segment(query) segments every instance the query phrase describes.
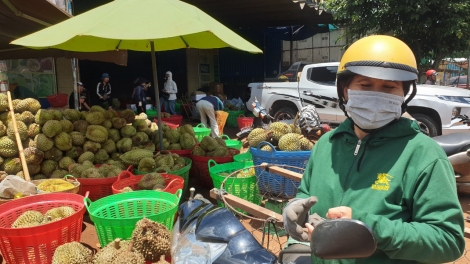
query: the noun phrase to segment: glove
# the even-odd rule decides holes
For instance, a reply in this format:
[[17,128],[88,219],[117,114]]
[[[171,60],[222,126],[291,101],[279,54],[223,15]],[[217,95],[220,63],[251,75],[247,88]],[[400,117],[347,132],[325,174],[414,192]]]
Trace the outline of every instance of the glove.
[[142,106],[142,102],[140,102],[139,101],[138,106]]
[[284,209],[282,214],[284,223],[284,227],[288,234],[294,239],[299,241],[309,242],[308,232],[304,228],[305,224],[308,219],[310,208],[319,200],[314,196],[310,196],[312,197],[301,199],[297,199],[290,202]]

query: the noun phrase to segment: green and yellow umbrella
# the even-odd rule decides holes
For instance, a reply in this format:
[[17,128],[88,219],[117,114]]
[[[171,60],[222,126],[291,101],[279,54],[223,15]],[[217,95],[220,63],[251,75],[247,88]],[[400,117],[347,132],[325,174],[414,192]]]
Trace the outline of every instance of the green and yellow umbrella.
[[[253,53],[262,53],[262,51],[196,7],[178,0],[114,0],[114,1],[44,29],[11,42],[11,44],[23,46],[34,49],[54,48],[63,50],[81,52],[94,52],[116,50],[151,51],[154,83],[157,102],[157,106],[160,104],[156,72],[155,51],[164,51],[185,48],[208,49],[229,47]],[[158,125],[161,126],[161,118],[160,111],[158,111]],[[160,132],[160,142],[163,136]]]

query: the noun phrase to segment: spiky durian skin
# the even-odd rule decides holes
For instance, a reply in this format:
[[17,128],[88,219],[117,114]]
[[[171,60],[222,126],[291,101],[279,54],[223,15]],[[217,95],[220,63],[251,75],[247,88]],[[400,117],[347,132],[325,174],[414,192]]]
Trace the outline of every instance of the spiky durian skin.
[[301,149],[299,139],[299,135],[295,133],[288,133],[280,138],[279,143],[280,144],[278,144],[281,151],[300,151]]
[[81,244],[81,243],[73,241],[75,242],[70,242],[57,247],[54,253],[52,260],[52,264],[87,264],[91,263],[92,259],[92,251]]

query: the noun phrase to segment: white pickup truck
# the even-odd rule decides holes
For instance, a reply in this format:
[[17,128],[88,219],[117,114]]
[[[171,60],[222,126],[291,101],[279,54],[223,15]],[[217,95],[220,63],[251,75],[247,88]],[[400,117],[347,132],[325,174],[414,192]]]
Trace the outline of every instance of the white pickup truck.
[[[301,71],[299,82],[286,81],[257,83],[249,83],[249,89],[251,93],[250,98],[246,104],[248,110],[252,110],[251,104],[256,98],[262,106],[269,110],[270,115],[277,120],[292,119],[303,105],[311,104],[315,106],[323,122],[334,126],[342,122],[346,117],[339,107],[336,89],[336,74],[339,62],[306,64]],[[417,85],[417,93],[415,97],[409,104],[407,112],[426,127],[430,136],[435,136],[457,132],[470,131],[470,127],[461,123],[457,116],[470,114],[470,90],[445,86],[427,85]]]

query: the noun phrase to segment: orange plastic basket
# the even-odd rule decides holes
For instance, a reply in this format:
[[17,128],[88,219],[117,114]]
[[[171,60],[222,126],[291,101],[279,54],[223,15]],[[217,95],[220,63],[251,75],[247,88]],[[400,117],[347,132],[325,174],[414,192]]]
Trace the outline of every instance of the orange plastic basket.
[[68,102],[67,103],[68,96],[67,94],[58,93],[51,95],[47,96],[47,99],[52,107],[61,107],[66,106]]
[[252,127],[254,121],[254,117],[246,117],[243,115],[239,115],[239,117],[237,119],[238,127],[241,131],[243,128]]
[[[50,193],[31,196],[13,200],[4,204],[0,205],[0,251],[7,264],[25,263],[26,264],[36,264],[51,263],[54,252],[57,247],[63,244],[74,241],[80,242],[83,220],[83,216],[86,210],[83,201],[84,197],[78,194],[66,193]],[[73,215],[51,223],[29,228],[11,228],[11,224],[23,213],[29,210],[34,210],[39,211],[44,214],[48,210],[60,206],[70,206],[76,211]]]
[[224,111],[215,111],[216,115],[216,119],[218,126],[219,131],[219,135],[225,134],[223,132],[223,130],[225,125],[228,117],[229,115],[230,114]]
[[233,162],[233,156],[238,154],[241,152],[238,150],[229,148],[230,155],[225,157],[215,157],[201,156],[191,155],[191,159],[193,162],[193,167],[196,173],[195,177],[197,177],[199,182],[201,182],[202,186],[209,187],[213,187],[213,182],[209,172],[208,163],[209,160],[214,160],[218,164],[228,163],[229,162]]
[[[113,194],[121,193],[123,188],[128,187],[132,188],[135,191],[140,190],[138,183],[143,176],[143,175],[136,176],[129,171],[122,171],[118,176],[117,181],[112,184],[112,190]],[[165,178],[166,188],[162,191],[170,193],[175,194],[178,189],[184,190],[184,179],[181,177],[173,174],[161,173],[161,175]],[[131,171],[131,168],[127,169]]]
[[[77,193],[84,196],[88,191],[89,193],[88,197],[91,201],[95,201],[99,199],[113,194],[112,188],[112,184],[118,179],[118,176],[113,177],[103,178],[77,178],[77,181],[80,182],[80,191]],[[98,168],[102,165],[98,164],[94,166]]]

